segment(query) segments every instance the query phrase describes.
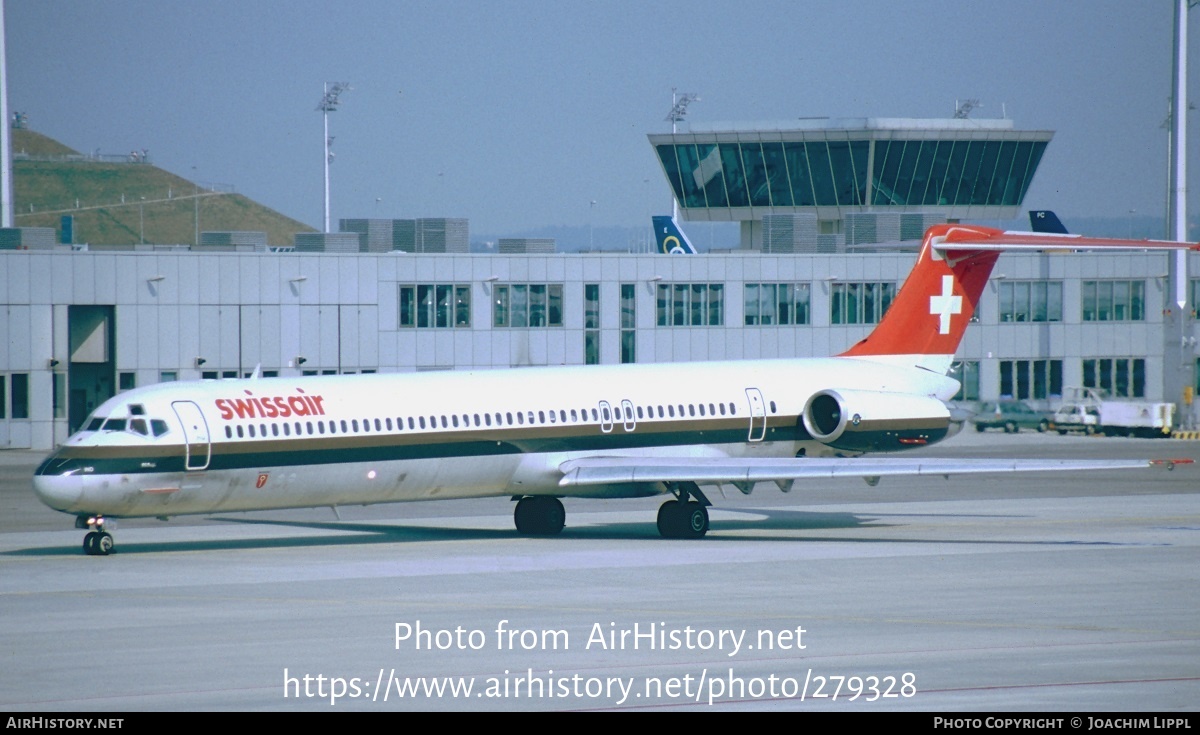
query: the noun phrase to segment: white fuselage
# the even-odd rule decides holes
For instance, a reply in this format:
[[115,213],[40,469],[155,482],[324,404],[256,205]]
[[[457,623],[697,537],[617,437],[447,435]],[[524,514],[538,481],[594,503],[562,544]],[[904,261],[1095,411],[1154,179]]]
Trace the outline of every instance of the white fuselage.
[[[958,388],[957,381],[927,371],[850,358],[516,369],[510,370],[207,381],[158,384],[121,393],[99,407],[87,425],[41,465],[33,481],[38,494],[49,507],[75,515],[154,516],[491,496],[572,495],[627,497],[666,492],[661,484],[647,483],[578,488],[560,488],[563,462],[582,457],[786,457],[858,453],[855,445],[840,446],[833,434],[869,430],[889,441],[915,419],[929,419]],[[813,397],[836,387],[841,417],[837,432],[806,431]],[[902,449],[918,440],[902,440],[883,449]],[[913,402],[924,415],[911,418]]]

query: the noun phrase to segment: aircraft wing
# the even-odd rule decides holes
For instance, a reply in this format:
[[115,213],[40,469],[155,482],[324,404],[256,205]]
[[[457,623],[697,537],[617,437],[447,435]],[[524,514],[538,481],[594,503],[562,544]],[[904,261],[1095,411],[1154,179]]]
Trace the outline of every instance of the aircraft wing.
[[966,474],[1067,471],[1071,472],[1134,469],[1162,466],[1172,470],[1175,464],[1191,464],[1191,459],[1153,460],[1149,459],[1080,460],[1040,459],[864,458],[798,458],[794,459],[596,457],[570,460],[559,466],[564,475],[558,484],[563,487],[624,483],[661,482],[694,482],[698,484],[724,484],[745,485],[758,482],[776,482],[789,491],[791,481],[802,479],[856,477],[875,479],[885,476],[944,476]]

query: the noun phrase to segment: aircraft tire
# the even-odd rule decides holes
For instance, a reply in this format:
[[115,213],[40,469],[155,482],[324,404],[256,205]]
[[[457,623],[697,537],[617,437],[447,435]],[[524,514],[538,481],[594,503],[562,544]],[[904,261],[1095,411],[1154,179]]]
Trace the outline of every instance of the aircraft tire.
[[660,535],[664,538],[677,538],[678,534],[677,529],[682,525],[678,520],[681,503],[676,500],[670,500],[662,504],[659,509],[657,516],[657,525]]
[[107,532],[99,532],[96,537],[94,546],[96,555],[109,555],[112,551],[114,547],[114,541],[112,536]]
[[514,511],[514,521],[518,532],[524,535],[532,535],[547,536],[560,534],[565,525],[565,510],[559,498],[544,496],[527,496],[520,499]]
[[658,512],[657,525],[661,536],[665,538],[678,539],[688,539],[701,538],[706,534],[709,527],[709,522],[707,510],[701,503],[693,501],[685,503],[677,500],[673,500],[663,503]]
[[96,549],[97,533],[93,531],[86,534],[83,541],[83,549],[85,554],[90,555],[96,555],[97,553]]
[[700,503],[695,501],[691,501],[686,504],[684,514],[686,538],[700,538],[706,535],[709,528],[709,519],[706,507]]

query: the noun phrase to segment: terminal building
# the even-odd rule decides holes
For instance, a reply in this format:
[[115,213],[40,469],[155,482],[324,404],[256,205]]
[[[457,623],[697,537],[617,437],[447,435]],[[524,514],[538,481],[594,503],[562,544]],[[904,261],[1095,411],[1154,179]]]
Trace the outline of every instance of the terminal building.
[[[839,353],[867,334],[883,314],[914,263],[915,247],[864,248],[861,233],[873,228],[876,240],[908,240],[901,223],[1016,217],[1051,133],[1014,130],[1007,121],[865,121],[779,128],[652,135],[650,140],[687,221],[741,221],[741,248],[692,256],[547,252],[547,243],[520,243],[496,255],[436,250],[417,253],[381,243],[416,241],[402,221],[345,220],[347,246],[282,251],[250,248],[77,251],[61,245],[0,249],[0,448],[49,449],[66,438],[101,401],[122,390],[159,381],[381,372],[818,356]],[[1049,409],[1073,386],[1095,386],[1118,396],[1179,401],[1163,392],[1179,370],[1195,386],[1194,288],[1181,312],[1167,283],[1167,256],[1144,253],[1073,255],[1048,254],[1002,255],[954,366],[965,404],[1010,396]],[[770,243],[789,224],[791,249]],[[1188,324],[1180,359],[1179,319]]]

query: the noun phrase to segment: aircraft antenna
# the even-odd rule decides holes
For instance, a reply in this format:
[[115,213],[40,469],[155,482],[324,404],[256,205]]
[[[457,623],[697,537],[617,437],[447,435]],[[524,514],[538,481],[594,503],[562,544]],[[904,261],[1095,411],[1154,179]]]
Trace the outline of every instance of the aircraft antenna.
[[343,82],[328,83],[324,84],[324,95],[315,110],[323,112],[324,131],[324,232],[330,233],[330,176],[329,167],[332,162],[334,155],[331,150],[333,139],[329,134],[328,113],[336,111],[340,102],[339,98],[342,93],[351,90],[350,84]]

